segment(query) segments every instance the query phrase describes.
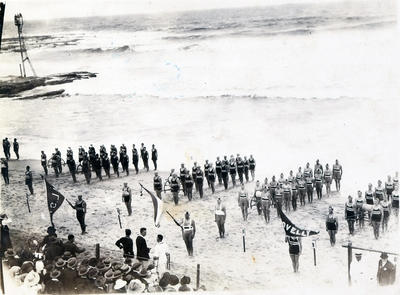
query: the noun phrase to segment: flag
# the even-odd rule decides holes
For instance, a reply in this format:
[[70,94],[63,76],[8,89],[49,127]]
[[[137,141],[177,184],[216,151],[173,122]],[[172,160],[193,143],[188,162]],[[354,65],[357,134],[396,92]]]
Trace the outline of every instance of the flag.
[[64,200],[65,199],[63,195],[59,192],[45,179],[46,190],[47,194],[48,207],[50,214],[51,214],[55,213],[57,209],[61,206]]
[[278,210],[280,211],[279,213],[281,217],[286,235],[290,236],[301,237],[307,237],[307,236],[319,234],[319,232],[315,231],[301,229],[299,228],[290,221],[287,216],[283,213],[281,209]]
[[163,207],[163,203],[162,199],[156,196],[151,192],[145,188],[142,184],[140,184],[143,189],[150,195],[153,203],[154,211],[154,222],[156,227],[159,227],[160,225],[160,220],[162,212]]

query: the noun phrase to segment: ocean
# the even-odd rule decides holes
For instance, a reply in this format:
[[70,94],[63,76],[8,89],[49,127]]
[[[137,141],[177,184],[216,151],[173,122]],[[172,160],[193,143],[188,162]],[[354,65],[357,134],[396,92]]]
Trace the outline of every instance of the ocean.
[[[31,21],[25,18],[24,29],[29,55],[38,75],[77,71],[88,71],[99,73],[97,78],[49,88],[66,90],[67,96],[49,100],[16,101],[9,98],[0,99],[0,133],[2,137],[19,138],[22,157],[39,159],[41,149],[49,155],[58,146],[64,154],[69,145],[77,152],[78,146],[119,144],[146,143],[148,149],[154,142],[159,150],[161,170],[176,169],[181,162],[191,165],[193,161],[214,160],[216,156],[236,154],[255,156],[262,177],[294,169],[320,158],[321,162],[332,164],[337,157],[361,185],[394,171],[400,165],[395,134],[399,127],[399,46],[394,3],[356,2],[352,3],[291,5],[172,13],[157,15],[135,15]],[[19,75],[19,53],[15,51],[15,40],[5,39],[0,57],[0,76]],[[5,23],[4,38],[15,38],[17,32],[13,23]],[[369,172],[357,180],[357,172],[362,167]]]

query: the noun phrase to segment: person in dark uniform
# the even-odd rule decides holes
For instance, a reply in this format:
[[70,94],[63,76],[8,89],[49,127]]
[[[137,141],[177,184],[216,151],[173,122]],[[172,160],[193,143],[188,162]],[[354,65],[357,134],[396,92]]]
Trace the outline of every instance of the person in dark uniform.
[[81,253],[82,253],[87,249],[83,248],[79,248],[75,243],[75,238],[73,234],[69,234],[68,236],[68,240],[65,244],[64,242],[64,252],[70,252],[73,257],[77,256],[75,255]]
[[270,220],[270,209],[271,205],[270,194],[267,184],[265,187],[264,185],[264,190],[261,196],[261,207],[264,218],[267,224]]
[[154,170],[157,170],[157,165],[158,155],[157,148],[156,150],[154,143],[152,146],[151,156],[151,160],[153,161],[154,166]]
[[[306,184],[306,190],[309,204],[313,202],[313,182],[312,175],[311,177],[308,173],[305,180]],[[305,174],[306,176],[306,173]]]
[[[123,158],[126,153],[126,150],[121,144],[119,152],[119,156],[120,160]],[[124,168],[123,171],[125,171]]]
[[85,152],[84,148],[81,146],[80,145],[78,152],[78,160],[80,165],[81,163],[83,160],[83,159]]
[[95,158],[96,153],[95,150],[95,149],[91,143],[88,149],[88,152],[89,160],[91,167],[93,166],[93,162]]
[[86,152],[82,161],[82,171],[85,177],[87,184],[90,184],[91,176],[90,162],[89,161],[88,155]]
[[239,192],[238,193],[238,205],[241,209],[242,215],[244,221],[247,221],[248,215],[249,201],[248,197],[248,193],[245,189],[244,185],[241,185],[241,188]]
[[388,196],[388,201],[391,201],[392,193],[394,189],[394,182],[393,182],[391,177],[390,174],[387,178],[387,182],[385,183],[385,187],[387,198]]
[[394,190],[392,194],[392,207],[394,214],[396,217],[396,222],[398,222],[399,210],[399,187],[396,185]]
[[126,258],[134,258],[133,243],[133,241],[130,236],[131,236],[131,230],[129,229],[125,229],[125,237],[123,237],[116,241],[115,245],[120,249],[123,249],[123,257]]
[[383,217],[383,211],[382,207],[378,198],[375,198],[374,200],[374,204],[371,210],[371,223],[373,228],[375,240],[379,238],[380,223],[381,224]]
[[225,190],[229,189],[228,188],[228,179],[229,163],[227,159],[227,156],[224,156],[224,159],[221,164],[221,178],[222,178]]
[[78,199],[76,200],[75,205],[73,205],[67,200],[70,206],[75,210],[76,210],[76,216],[81,228],[82,232],[82,234],[86,234],[87,233],[86,230],[85,217],[87,209],[86,202],[82,199],[82,195],[78,195]]
[[178,205],[179,199],[179,191],[180,189],[179,180],[176,174],[174,173],[171,178],[170,181],[170,185],[171,191],[173,195],[173,198],[175,205]]
[[146,241],[144,237],[146,236],[147,232],[146,228],[141,228],[140,230],[140,234],[137,238],[136,240],[137,258],[144,266],[146,263],[150,258],[149,256],[150,248],[147,247],[147,245]]
[[236,163],[233,157],[232,155],[229,163],[229,173],[231,176],[233,187],[237,186],[236,185]]
[[49,160],[49,165],[54,169],[55,177],[58,178],[59,176],[59,168],[57,156],[54,152]]
[[361,191],[359,189],[358,194],[358,195],[355,201],[356,207],[356,221],[358,224],[360,228],[360,229],[364,227],[364,215],[365,217],[364,210],[364,205],[365,201]]
[[184,196],[186,196],[186,189],[185,182],[186,172],[186,168],[185,168],[183,163],[182,162],[181,167],[179,172],[179,174],[180,172],[179,177],[182,187],[182,191],[183,189]]
[[126,204],[125,205],[127,209],[128,215],[131,216],[132,214],[132,206],[131,208],[132,201],[132,197],[131,190],[128,186],[126,182],[125,182],[123,187],[122,190],[122,202]]
[[197,166],[197,162],[194,162],[194,164],[192,168],[192,177],[195,183],[196,192],[198,192],[199,191],[198,186],[196,179]]
[[395,283],[396,275],[396,266],[388,260],[388,254],[384,252],[383,252],[380,257],[382,259],[380,259],[378,264],[377,279],[379,285],[382,286],[392,285]]
[[19,143],[18,143],[16,138],[14,138],[13,145],[13,149],[15,154],[17,158],[18,161],[19,159]]
[[63,160],[61,156],[61,153],[58,148],[55,148],[55,153],[57,161],[57,165],[59,173],[60,174],[62,174],[62,169],[63,163],[62,165]]
[[111,150],[110,153],[111,158],[111,162],[113,169],[115,175],[116,173],[118,178],[119,176],[119,163],[118,154],[115,150]]
[[222,183],[222,177],[221,173],[222,169],[222,162],[221,162],[219,157],[217,157],[217,159],[215,163],[215,168],[218,180],[219,185],[223,184]]
[[10,151],[9,153],[10,147],[10,141],[9,143],[8,138],[4,138],[6,139],[3,139],[3,149],[6,159],[9,160],[10,158]]
[[213,195],[215,192],[215,185],[216,175],[215,170],[212,163],[209,164],[208,177],[209,182]]
[[244,184],[244,178],[243,180],[244,170],[244,164],[240,156],[239,156],[236,163],[237,167],[237,171],[239,178],[240,184]]
[[30,166],[26,166],[25,177],[25,184],[27,185],[31,195],[35,194],[34,193],[32,182],[33,181],[32,172],[30,170]]
[[77,182],[76,177],[76,164],[73,158],[72,158],[68,160],[67,159],[67,164],[71,175],[74,183],[76,183]]
[[326,193],[329,198],[331,191],[332,175],[332,171],[330,169],[328,164],[326,164],[326,166],[323,177],[325,183],[326,189]]
[[259,180],[257,180],[253,195],[256,201],[256,206],[258,214],[259,215],[263,214],[262,213],[262,197],[264,193],[264,189]]
[[244,169],[244,173],[246,181],[247,182],[249,182],[249,169],[250,165],[248,160],[246,156],[245,155],[243,161]]
[[319,162],[319,158],[318,160],[317,158],[316,163],[314,167],[314,176],[315,174],[318,169],[321,170],[321,174],[323,174],[323,167]]
[[379,199],[381,201],[383,201],[385,194],[385,189],[382,184],[382,181],[380,180],[378,180],[378,185],[375,189],[375,197]]
[[318,168],[317,169],[314,174],[314,178],[316,190],[318,200],[321,200],[322,198],[322,189],[323,183],[322,176],[323,178],[322,170]]
[[2,158],[1,161],[1,173],[5,182],[5,184],[9,184],[8,167],[8,163],[6,159],[4,158]]
[[162,179],[158,174],[158,172],[155,172],[153,181],[154,189],[156,193],[157,197],[162,198],[161,196],[162,188]]
[[337,217],[334,215],[332,206],[329,206],[329,212],[326,221],[326,231],[328,232],[330,239],[331,246],[334,246],[336,242],[336,235],[338,230],[338,226],[339,226]]
[[[370,205],[374,205],[374,192],[372,188],[372,184],[370,182],[368,185],[368,189],[365,193],[365,200],[366,204]],[[370,222],[371,216],[371,212],[372,211],[368,210],[368,215]]]
[[355,206],[355,205],[351,196],[349,194],[348,199],[348,200],[345,204],[345,219],[347,220],[349,231],[349,232],[352,236],[354,233],[354,224],[356,219]]
[[135,165],[135,169],[137,175],[139,172],[139,155],[137,149],[136,150],[134,143],[132,146],[132,162],[134,167]]
[[121,163],[123,170],[124,171],[125,171],[127,176],[129,176],[129,158],[127,154],[125,153],[123,153],[122,156],[122,158],[120,158]]
[[109,159],[107,154],[103,155],[102,161],[102,165],[106,174],[109,177],[107,178],[111,178],[110,173],[110,159]]
[[101,161],[98,154],[96,154],[93,162],[93,168],[96,174],[97,178],[99,178],[100,181],[102,181],[101,165]]
[[193,182],[194,182],[192,177],[191,176],[188,169],[187,171],[186,169],[185,182],[185,190],[189,201],[193,200],[192,199]]
[[47,157],[45,153],[43,152],[45,151],[41,151],[41,164],[44,170],[46,176],[48,175],[47,162]]
[[291,186],[292,200],[292,207],[295,212],[297,209],[297,205],[298,193],[297,184],[294,178],[290,185]]
[[249,167],[252,178],[252,181],[254,181],[255,175],[255,171],[256,163],[254,157],[253,159],[253,155],[250,155],[249,160]]
[[300,237],[290,236],[286,236],[285,242],[286,241],[289,245],[289,252],[292,262],[293,269],[295,273],[297,273],[299,268],[299,257],[302,251],[302,246],[301,239]]
[[149,165],[148,163],[149,155],[146,149],[146,147],[143,147],[143,151],[142,158],[144,163],[144,167],[148,172],[149,170]]
[[107,154],[107,153],[106,149],[104,145],[101,145],[100,148],[100,155],[101,161]]
[[201,198],[203,198],[203,182],[204,178],[203,173],[201,170],[200,166],[197,166],[196,173],[196,181],[200,197]]
[[277,216],[279,219],[280,215],[280,211],[282,210],[283,196],[283,189],[278,185],[275,191],[275,204],[277,211]]
[[210,185],[209,178],[208,178],[210,163],[209,165],[208,160],[206,160],[204,166],[204,175],[207,181],[207,184],[210,189]]

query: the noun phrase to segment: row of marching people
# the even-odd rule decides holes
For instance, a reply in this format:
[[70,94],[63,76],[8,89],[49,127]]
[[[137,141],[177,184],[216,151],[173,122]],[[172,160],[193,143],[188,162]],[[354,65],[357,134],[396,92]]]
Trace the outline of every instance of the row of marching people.
[[308,203],[313,203],[314,197],[314,188],[318,199],[322,199],[323,184],[326,186],[326,195],[330,197],[331,191],[331,183],[334,178],[337,191],[340,190],[340,183],[343,171],[342,167],[337,159],[331,171],[327,163],[324,169],[317,159],[313,171],[308,162],[303,171],[300,166],[296,175],[294,175],[292,169],[289,173],[289,177],[285,178],[282,172],[278,181],[274,175],[270,183],[266,177],[263,184],[257,180],[253,195],[249,198],[248,194],[243,185],[238,194],[238,204],[242,211],[243,218],[246,222],[248,215],[248,208],[253,206],[253,203],[257,208],[258,214],[263,215],[267,224],[270,220],[270,207],[276,207],[278,218],[280,210],[284,207],[286,211],[297,210],[298,199],[301,206],[305,206],[307,197]]
[[363,229],[365,224],[365,220],[373,227],[374,237],[378,240],[380,231],[380,227],[382,227],[382,232],[386,231],[388,228],[389,217],[393,211],[394,214],[398,223],[399,205],[399,186],[398,173],[397,171],[395,177],[388,176],[387,181],[384,187],[381,180],[378,180],[378,184],[374,190],[370,182],[364,196],[360,190],[358,193],[357,198],[354,199],[350,196],[348,196],[348,200],[345,205],[345,218],[348,224],[349,232],[353,236],[355,229],[355,224],[358,224],[359,228]]
[[[62,160],[61,153],[57,147],[51,157],[47,161],[47,155],[41,150],[41,163],[45,173],[45,175],[48,175],[48,167],[53,167],[56,178],[62,173],[62,169],[64,165],[68,166],[71,175],[74,182],[76,182],[76,174],[80,172],[84,174],[87,183],[89,184],[91,179],[91,173],[93,170],[96,174],[96,176],[101,182],[102,178],[102,170],[103,168],[107,177],[111,179],[111,175],[110,171],[112,166],[115,175],[120,176],[119,165],[121,162],[122,171],[129,175],[129,158],[126,147],[123,143],[118,151],[115,145],[111,145],[110,150],[110,157],[108,154],[105,146],[101,144],[100,149],[98,154],[92,144],[90,145],[87,153],[82,146],[79,148],[78,157],[79,164],[77,165],[74,159],[72,149],[69,147],[66,154],[66,161]],[[142,142],[140,150],[140,155],[134,143],[132,147],[132,161],[137,175],[139,172],[139,159],[142,159],[145,171],[149,171],[149,154]],[[154,166],[155,171],[157,168],[158,152],[153,143],[151,152],[151,156]]]
[[218,156],[215,163],[215,169],[213,164],[206,160],[204,166],[204,172],[199,165],[195,161],[191,171],[184,166],[182,163],[178,174],[172,168],[170,175],[163,185],[161,178],[156,171],[154,178],[154,189],[158,197],[161,198],[161,193],[169,185],[169,189],[172,193],[174,202],[177,206],[179,202],[179,193],[182,188],[183,196],[187,196],[189,201],[191,201],[193,197],[193,186],[199,194],[200,198],[203,198],[204,192],[203,187],[204,179],[206,179],[208,187],[210,188],[212,193],[215,193],[215,182],[218,180],[219,185],[224,185],[225,190],[227,190],[229,185],[229,174],[231,177],[232,187],[236,187],[236,175],[241,185],[246,180],[248,183],[250,175],[253,181],[254,180],[256,163],[254,158],[251,154],[248,160],[246,156],[242,159],[238,153],[236,158],[236,160],[232,154],[229,161],[225,155],[222,162]]

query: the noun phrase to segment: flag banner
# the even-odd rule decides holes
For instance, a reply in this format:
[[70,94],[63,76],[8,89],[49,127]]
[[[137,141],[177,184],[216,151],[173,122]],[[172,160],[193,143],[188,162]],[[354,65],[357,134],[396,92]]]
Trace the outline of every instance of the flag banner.
[[61,206],[64,200],[65,199],[63,195],[59,192],[45,179],[46,191],[47,193],[48,207],[50,214],[51,214],[55,213],[57,209]]
[[163,202],[161,198],[159,198],[153,194],[153,193],[148,190],[141,184],[140,184],[143,189],[150,195],[153,203],[154,211],[154,222],[156,227],[159,227],[160,225],[160,221],[163,208]]
[[284,229],[286,233],[286,235],[290,236],[299,237],[305,237],[318,234],[320,233],[318,231],[304,230],[299,228],[291,222],[285,214],[284,214],[281,209],[279,213],[280,214],[282,222],[283,222]]

